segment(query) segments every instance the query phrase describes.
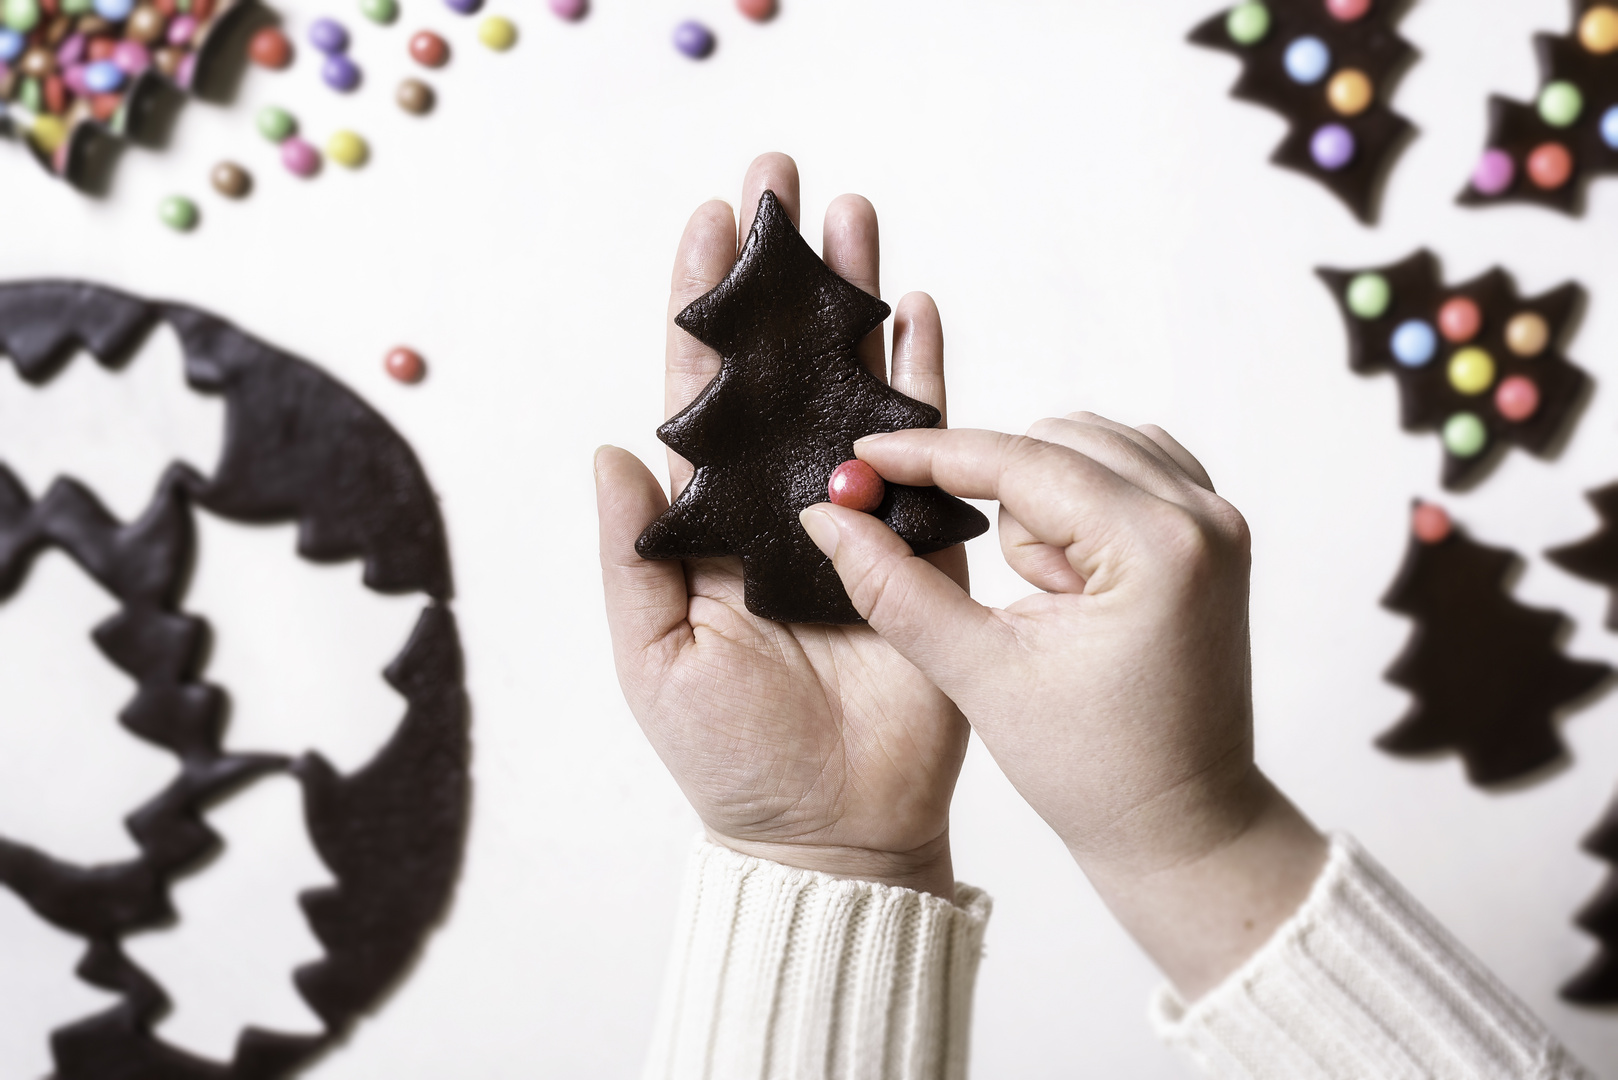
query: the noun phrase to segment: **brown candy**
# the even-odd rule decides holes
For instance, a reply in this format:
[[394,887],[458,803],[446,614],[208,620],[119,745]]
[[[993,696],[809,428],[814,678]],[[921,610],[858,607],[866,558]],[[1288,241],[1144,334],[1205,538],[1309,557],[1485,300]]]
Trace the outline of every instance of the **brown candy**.
[[149,44],[158,39],[165,29],[166,19],[156,8],[145,4],[134,8],[125,26],[126,37],[144,44]]
[[19,66],[24,75],[35,78],[42,78],[51,73],[55,67],[54,57],[48,49],[36,45],[25,52]]
[[153,62],[156,67],[165,77],[173,78],[178,70],[183,54],[181,50],[170,47],[163,47],[155,50],[153,54]]
[[413,78],[407,78],[401,82],[396,92],[396,100],[400,107],[409,113],[420,115],[428,113],[435,105],[435,93],[428,84]]
[[243,198],[250,190],[252,183],[250,174],[235,162],[223,161],[215,165],[210,175],[211,184],[220,194],[233,199]]

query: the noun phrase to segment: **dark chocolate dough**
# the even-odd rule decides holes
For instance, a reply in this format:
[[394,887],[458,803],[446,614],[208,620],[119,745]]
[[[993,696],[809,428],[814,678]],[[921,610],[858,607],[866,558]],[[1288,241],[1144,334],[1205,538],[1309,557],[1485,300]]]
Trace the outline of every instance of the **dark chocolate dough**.
[[[1413,129],[1408,119],[1393,111],[1387,102],[1400,75],[1416,52],[1394,29],[1406,4],[1401,0],[1374,0],[1370,10],[1359,19],[1343,23],[1329,14],[1322,0],[1265,0],[1272,22],[1266,35],[1251,46],[1233,41],[1226,28],[1227,9],[1196,26],[1187,37],[1192,43],[1235,54],[1243,66],[1230,96],[1270,108],[1287,119],[1288,133],[1270,158],[1275,164],[1307,175],[1332,191],[1364,223],[1374,222],[1382,182]],[[1303,84],[1292,80],[1283,62],[1288,45],[1303,36],[1315,36],[1328,46],[1332,60],[1329,73],[1315,84]],[[1357,69],[1366,75],[1374,88],[1371,104],[1355,116],[1342,116],[1333,109],[1326,96],[1330,76],[1344,69]],[[1341,169],[1327,170],[1315,162],[1309,145],[1316,130],[1331,123],[1341,124],[1353,134],[1357,146],[1354,158]]]
[[[1493,94],[1488,101],[1489,122],[1485,149],[1499,149],[1510,155],[1516,168],[1511,184],[1498,194],[1483,194],[1469,182],[1456,199],[1462,205],[1479,206],[1515,201],[1533,203],[1574,215],[1582,213],[1587,182],[1599,174],[1618,172],[1618,151],[1608,146],[1600,134],[1601,115],[1618,99],[1618,52],[1601,55],[1591,53],[1578,41],[1578,21],[1586,10],[1610,0],[1573,0],[1573,28],[1565,35],[1535,34],[1534,47],[1543,86],[1551,81],[1564,80],[1577,85],[1583,96],[1583,109],[1573,124],[1562,129],[1547,124],[1540,116],[1535,102],[1518,102]],[[1526,158],[1536,147],[1549,142],[1561,143],[1570,153],[1573,165],[1569,179],[1559,187],[1548,190],[1535,185],[1526,174]]]
[[1618,631],[1618,531],[1613,527],[1618,518],[1618,484],[1611,484],[1603,488],[1587,493],[1586,497],[1600,515],[1602,524],[1596,532],[1584,540],[1546,551],[1547,558],[1571,574],[1604,586],[1610,590],[1607,627]]
[[[726,279],[675,317],[677,325],[720,353],[722,369],[692,404],[658,429],[658,438],[697,467],[691,481],[667,512],[645,529],[635,548],[644,559],[679,559],[738,555],[742,558],[746,606],[755,615],[783,622],[854,623],[861,622],[829,560],[814,546],[797,518],[804,508],[827,499],[827,483],[836,466],[854,457],[853,442],[869,434],[938,425],[939,411],[894,390],[863,368],[855,348],[890,313],[887,305],[834,274],[804,241],[773,193],[765,191],[741,256]],[[939,490],[890,484],[876,513],[920,555],[942,550],[984,533],[989,522],[977,509]]]
[[1480,787],[1521,778],[1562,757],[1566,751],[1554,725],[1557,715],[1607,681],[1612,672],[1606,664],[1569,659],[1559,647],[1567,624],[1561,613],[1520,606],[1507,592],[1506,579],[1520,561],[1514,553],[1477,544],[1454,525],[1447,537],[1433,544],[1411,536],[1404,562],[1382,602],[1385,607],[1417,621],[1405,648],[1386,673],[1387,681],[1411,691],[1413,699],[1405,717],[1376,740],[1379,747],[1398,756],[1418,756],[1452,749],[1462,754],[1469,779]]
[[[1443,285],[1437,258],[1423,249],[1398,263],[1365,271],[1316,270],[1339,304],[1348,331],[1350,368],[1358,373],[1392,372],[1399,382],[1402,426],[1408,432],[1441,431],[1447,418],[1460,411],[1471,412],[1484,422],[1489,442],[1478,454],[1463,459],[1445,449],[1441,481],[1447,489],[1462,489],[1483,479],[1509,443],[1541,456],[1550,456],[1575,415],[1590,378],[1567,360],[1562,350],[1583,294],[1578,284],[1568,283],[1536,297],[1521,298],[1511,277],[1498,268],[1451,288]],[[1426,321],[1437,333],[1439,309],[1450,297],[1472,298],[1482,314],[1482,327],[1471,341],[1454,345],[1439,335],[1437,353],[1422,367],[1408,367],[1395,360],[1390,343],[1396,327],[1411,318]],[[1451,355],[1468,345],[1482,348],[1494,359],[1496,381],[1482,393],[1465,396],[1450,384],[1447,368]],[[1360,272],[1380,273],[1391,286],[1392,300],[1383,316],[1368,320],[1354,315],[1345,301],[1348,283]],[[1495,388],[1510,376],[1526,376],[1539,388],[1540,406],[1532,416],[1518,423],[1507,419],[1495,407]],[[1520,358],[1507,347],[1504,330],[1512,317],[1525,311],[1539,314],[1550,330],[1547,347],[1535,357]]]
[[[1560,996],[1571,1002],[1584,1005],[1610,1005],[1618,1003],[1618,870],[1610,872],[1598,891],[1576,915],[1573,921],[1599,941],[1598,952],[1581,971],[1562,987]],[[1618,866],[1618,800],[1607,809],[1599,824],[1584,839],[1582,848],[1606,863]]]
[[[340,1040],[404,973],[447,905],[459,867],[469,809],[469,721],[456,626],[447,606],[451,588],[448,550],[434,495],[409,445],[357,396],[316,368],[191,307],[150,303],[97,286],[66,282],[0,284],[0,346],[30,381],[44,382],[81,343],[106,366],[124,361],[153,322],[164,318],[180,333],[190,386],[224,396],[227,416],[223,455],[211,477],[176,464],[161,477],[151,506],[135,523],[120,524],[82,484],[62,479],[36,502],[0,464],[0,602],[16,592],[37,553],[52,545],[64,551],[120,601],[121,610],[93,632],[101,652],[138,682],[136,696],[118,717],[125,729],[177,756],[176,780],[127,819],[141,856],[125,863],[82,867],[0,837],[0,884],[13,890],[39,917],[88,941],[80,977],[122,997],[117,1006],[52,1033],[57,1080],[268,1080],[289,1075]],[[369,587],[429,596],[410,640],[384,675],[408,702],[401,724],[369,764],[345,777],[314,752],[292,762],[276,755],[228,753],[222,749],[225,692],[200,678],[209,630],[204,620],[179,609],[195,544],[192,503],[237,522],[298,521],[300,553],[312,559],[362,558]],[[297,971],[296,988],[327,1027],[317,1038],[246,1029],[230,1063],[209,1062],[163,1042],[151,1029],[168,1004],[164,992],[121,948],[123,936],[173,918],[168,889],[177,875],[195,870],[220,844],[202,816],[206,806],[265,773],[288,769],[303,785],[307,828],[336,884],[304,894],[300,902],[327,956]]]

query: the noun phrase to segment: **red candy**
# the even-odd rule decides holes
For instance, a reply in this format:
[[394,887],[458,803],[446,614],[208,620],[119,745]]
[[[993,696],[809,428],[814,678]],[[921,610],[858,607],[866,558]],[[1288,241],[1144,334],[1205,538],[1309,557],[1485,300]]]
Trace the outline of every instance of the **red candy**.
[[1326,0],[1325,6],[1332,17],[1343,22],[1350,22],[1358,20],[1368,12],[1371,6],[1371,0]]
[[1519,375],[1509,377],[1502,381],[1496,389],[1495,404],[1498,411],[1505,419],[1514,422],[1522,422],[1532,417],[1538,410],[1540,403],[1540,395],[1536,385],[1527,377]]
[[1570,179],[1573,168],[1573,160],[1571,154],[1565,146],[1556,142],[1547,142],[1539,146],[1530,153],[1526,165],[1527,173],[1534,184],[1544,190],[1554,190],[1560,188]]
[[420,31],[410,39],[409,46],[410,55],[419,63],[430,68],[437,68],[446,63],[449,55],[449,48],[445,40],[431,31]]
[[827,487],[829,501],[837,505],[867,513],[874,512],[881,504],[885,495],[885,485],[879,474],[868,464],[856,458],[842,463],[833,471]]
[[92,62],[112,59],[117,47],[117,42],[109,37],[90,37],[87,46],[87,59]]
[[775,15],[777,10],[776,0],[737,0],[737,8],[745,16],[756,21],[767,21]]
[[[283,69],[291,62],[292,48],[290,42],[280,30],[274,27],[265,27],[254,33],[250,41],[248,52],[252,62],[269,69]],[[158,10],[162,10],[161,1]]]
[[1412,531],[1419,541],[1426,544],[1437,544],[1446,539],[1451,533],[1452,523],[1446,511],[1437,505],[1425,503],[1417,503],[1412,514]]
[[1441,307],[1438,316],[1439,329],[1446,340],[1458,344],[1469,341],[1476,336],[1481,327],[1481,313],[1476,303],[1468,297],[1458,296],[1450,299]]
[[425,362],[418,352],[401,346],[387,353],[384,364],[386,372],[400,382],[411,384],[418,383],[425,377],[426,371]]

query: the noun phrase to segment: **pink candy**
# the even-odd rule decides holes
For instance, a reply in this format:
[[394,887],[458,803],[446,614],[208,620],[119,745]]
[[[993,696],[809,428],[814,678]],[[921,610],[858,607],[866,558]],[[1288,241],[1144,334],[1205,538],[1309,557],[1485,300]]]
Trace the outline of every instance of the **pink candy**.
[[549,6],[554,14],[563,19],[576,20],[583,17],[587,9],[587,0],[550,0]]
[[281,156],[284,166],[293,173],[301,177],[312,177],[319,169],[321,160],[318,152],[312,145],[300,138],[292,136],[281,143]]
[[1473,173],[1472,184],[1477,191],[1485,195],[1497,195],[1509,188],[1513,182],[1515,171],[1515,165],[1510,155],[1500,149],[1489,149],[1481,157]]
[[183,14],[176,17],[170,24],[167,31],[167,40],[171,45],[180,46],[187,44],[195,34],[198,26],[198,20],[189,14]]
[[139,75],[151,65],[151,56],[145,46],[138,42],[130,40],[119,41],[114,49],[112,59],[121,70],[132,76]]
[[67,88],[80,97],[87,96],[90,92],[85,79],[86,66],[81,64],[74,64],[64,68],[62,72],[63,81]]
[[866,462],[856,459],[851,459],[838,465],[831,475],[828,485],[828,498],[833,504],[868,513],[873,512],[881,506],[885,495],[885,484],[879,474]]
[[56,57],[58,65],[65,68],[79,63],[84,59],[86,48],[86,41],[83,34],[73,34],[65,38],[58,47]]

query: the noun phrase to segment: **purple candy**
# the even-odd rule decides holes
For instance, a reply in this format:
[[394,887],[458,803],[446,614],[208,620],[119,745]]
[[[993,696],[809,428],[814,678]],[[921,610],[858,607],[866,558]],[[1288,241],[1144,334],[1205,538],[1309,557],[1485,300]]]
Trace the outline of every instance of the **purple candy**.
[[145,46],[133,40],[124,40],[117,43],[112,54],[112,59],[127,75],[136,76],[145,71],[151,65],[151,56]]
[[323,80],[333,89],[344,92],[352,91],[359,83],[361,76],[360,69],[346,56],[340,53],[327,56],[322,66],[321,72]]
[[321,161],[319,153],[312,145],[300,138],[293,136],[283,141],[281,145],[281,156],[283,164],[289,171],[301,177],[311,177],[319,170]]
[[482,8],[483,0],[445,0],[448,7],[459,14],[469,15],[475,13]]
[[166,37],[170,45],[182,46],[190,42],[198,27],[198,19],[185,13],[175,17],[168,27]]
[[674,44],[682,53],[693,59],[704,59],[713,52],[716,42],[715,36],[706,26],[694,20],[689,20],[678,25],[673,34]]
[[345,28],[335,20],[328,18],[318,18],[310,25],[307,36],[310,43],[319,51],[328,55],[342,53],[348,48],[349,37]]
[[1515,168],[1513,160],[1509,154],[1499,149],[1488,149],[1481,157],[1472,175],[1472,184],[1477,191],[1485,195],[1497,195],[1508,189],[1514,180]]
[[1344,167],[1355,157],[1356,145],[1353,134],[1343,124],[1331,123],[1319,128],[1312,137],[1310,143],[1311,155],[1318,166],[1328,171],[1335,171]]
[[196,64],[196,52],[187,52],[181,57],[174,78],[175,85],[181,89],[189,88],[194,77]]
[[57,50],[56,57],[58,65],[65,67],[79,63],[83,60],[86,50],[86,40],[83,34],[74,33],[70,35],[62,41]]
[[72,91],[79,96],[87,96],[91,92],[85,78],[86,68],[81,64],[73,64],[62,69],[62,76],[64,84]]

